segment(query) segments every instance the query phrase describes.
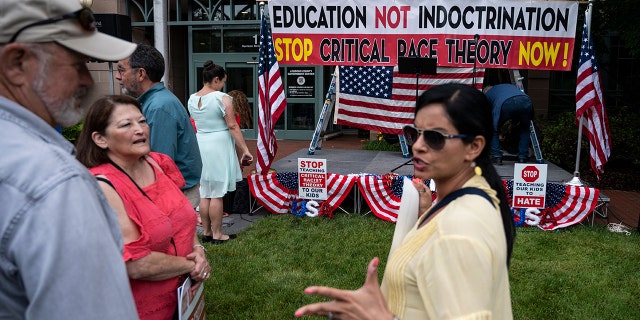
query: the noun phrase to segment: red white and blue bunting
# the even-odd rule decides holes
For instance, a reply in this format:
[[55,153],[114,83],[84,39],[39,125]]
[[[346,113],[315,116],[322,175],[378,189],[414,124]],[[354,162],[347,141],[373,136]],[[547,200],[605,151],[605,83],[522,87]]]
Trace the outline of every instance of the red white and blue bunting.
[[[327,176],[327,200],[317,202],[319,212],[318,216],[326,215],[332,217],[333,213],[340,205],[352,190],[354,184],[358,182],[358,190],[374,215],[381,219],[392,222],[396,222],[401,199],[403,176],[394,174],[379,175],[365,174],[354,174],[342,175],[330,173]],[[599,190],[594,188],[551,183],[547,183],[546,206],[543,210],[512,208],[515,223],[519,226],[530,225],[535,225],[545,230],[554,230],[582,222],[594,209],[598,203],[599,195]],[[253,197],[268,211],[275,214],[283,214],[292,212],[300,216],[306,215],[304,205],[309,207],[304,199],[298,199],[298,179],[297,172],[287,172],[262,175],[248,175],[249,187]],[[513,194],[513,180],[504,180],[509,202]],[[306,216],[316,216],[315,212],[309,212]],[[292,209],[294,202],[296,207]],[[317,204],[312,201],[311,205]]]

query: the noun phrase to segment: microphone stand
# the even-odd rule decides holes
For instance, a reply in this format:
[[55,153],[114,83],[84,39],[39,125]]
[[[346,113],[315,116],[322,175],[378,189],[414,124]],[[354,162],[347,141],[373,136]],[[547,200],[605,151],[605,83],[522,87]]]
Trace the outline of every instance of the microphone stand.
[[475,89],[476,85],[476,76],[477,64],[478,50],[478,46],[479,34],[475,34],[474,37],[473,44],[474,42],[474,50],[475,54],[474,56],[473,73],[473,77],[472,84]]

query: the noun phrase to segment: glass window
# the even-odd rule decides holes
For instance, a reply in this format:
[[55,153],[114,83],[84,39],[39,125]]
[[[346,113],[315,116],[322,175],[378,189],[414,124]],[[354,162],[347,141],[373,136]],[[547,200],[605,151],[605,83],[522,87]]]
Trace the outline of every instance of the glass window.
[[293,130],[311,130],[315,129],[315,123],[314,104],[310,103],[289,103],[287,106],[288,129]]
[[192,1],[193,10],[191,12],[191,19],[194,21],[211,21],[234,20],[256,20],[257,18],[256,9],[258,4],[253,0],[236,0],[232,1],[228,0],[220,1],[208,0],[210,1]]
[[246,52],[257,53],[259,49],[259,29],[253,29],[255,30],[248,29],[250,30],[226,30],[223,35],[224,47],[224,53]]
[[196,53],[218,53],[222,51],[221,46],[221,30],[210,30],[193,30],[192,34],[193,44],[193,52]]
[[226,87],[227,92],[233,90],[239,90],[245,93],[249,97],[247,98],[252,98],[254,90],[255,83],[255,79],[254,68],[242,67],[229,67],[225,69],[227,73],[227,78]]

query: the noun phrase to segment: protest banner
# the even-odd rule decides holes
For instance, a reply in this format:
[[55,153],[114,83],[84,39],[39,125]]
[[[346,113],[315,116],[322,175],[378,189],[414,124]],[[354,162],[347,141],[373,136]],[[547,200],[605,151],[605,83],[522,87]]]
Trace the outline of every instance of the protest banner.
[[413,0],[396,0],[393,4],[380,0],[358,0],[346,2],[341,0],[310,0],[302,2],[295,0],[270,0],[269,12],[276,55],[281,64],[372,66],[397,66],[397,58],[410,56],[437,58],[438,67],[471,67],[476,62],[478,68],[532,69],[570,71],[572,63],[579,3],[575,1],[439,0],[426,3]]

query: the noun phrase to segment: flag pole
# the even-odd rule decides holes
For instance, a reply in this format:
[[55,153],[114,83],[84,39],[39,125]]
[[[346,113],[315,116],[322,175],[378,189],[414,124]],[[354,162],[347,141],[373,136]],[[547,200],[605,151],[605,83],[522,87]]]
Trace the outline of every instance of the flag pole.
[[[265,85],[264,94],[264,106],[268,107],[269,114],[265,116],[265,127],[268,129],[265,137],[265,141],[268,148],[272,148],[271,133],[274,129],[272,119],[270,99],[270,87],[269,82],[270,76],[269,63],[266,63],[267,67],[263,75],[263,80]],[[260,6],[261,10],[261,19],[266,19],[264,9],[265,5],[262,1]],[[269,160],[269,164],[266,170],[268,172],[272,163]],[[262,57],[265,58],[265,56]],[[262,174],[262,172],[259,173]]]
[[[260,35],[262,36],[263,32],[262,27],[263,26],[262,21],[264,18],[264,10],[265,4],[263,1],[259,1],[259,10],[260,14],[261,26]],[[267,118],[266,114],[265,116],[266,110],[263,104],[259,111],[263,113],[262,117],[258,121],[268,122],[268,120],[262,120]],[[256,164],[256,174],[263,174],[262,165]],[[266,75],[268,71],[261,75],[264,77],[264,84],[268,83]],[[268,96],[269,96],[268,92],[264,92],[265,96],[266,96],[265,101],[268,100]],[[263,60],[262,52],[260,51],[259,58]],[[260,154],[261,152],[258,144],[257,149],[258,147],[257,153]],[[262,50],[262,40],[260,43],[261,46],[259,50],[261,50]],[[260,64],[264,64],[264,61],[259,61]],[[269,139],[268,137],[265,137],[265,141]],[[267,145],[268,149],[268,143],[262,142]],[[260,137],[258,137],[258,141],[260,141]],[[264,123],[267,125],[268,127],[268,123]],[[259,127],[259,132],[261,130]],[[260,135],[260,132],[257,134]],[[259,83],[259,78],[258,81]],[[270,119],[270,114],[269,117]],[[268,173],[268,168],[267,171]]]
[[[580,178],[579,166],[580,162],[581,146],[583,123],[584,113],[580,117],[578,125],[578,135],[576,157],[574,175],[572,179],[565,184],[577,186],[582,186],[583,184]],[[590,40],[591,34],[591,21],[593,2],[595,0],[589,0],[588,8],[585,17],[587,25],[589,31],[587,36]]]

